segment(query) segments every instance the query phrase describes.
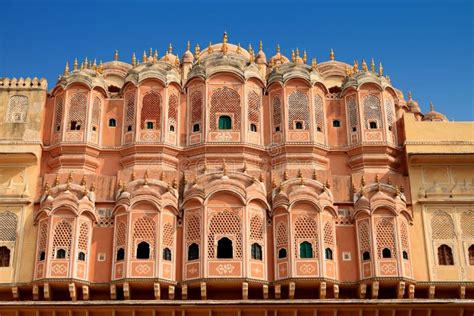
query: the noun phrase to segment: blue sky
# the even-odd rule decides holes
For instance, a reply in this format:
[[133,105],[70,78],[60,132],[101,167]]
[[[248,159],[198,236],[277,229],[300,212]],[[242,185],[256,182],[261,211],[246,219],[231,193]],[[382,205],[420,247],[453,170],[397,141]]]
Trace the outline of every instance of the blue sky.
[[0,2],[0,77],[38,76],[47,78],[51,90],[68,60],[71,66],[75,56],[82,61],[84,57],[111,60],[115,49],[119,49],[120,59],[130,62],[132,52],[136,51],[138,56],[151,47],[163,54],[169,43],[173,42],[174,52],[183,53],[188,38],[193,48],[196,41],[202,46],[221,41],[223,31],[227,30],[231,44],[239,42],[246,48],[250,42],[256,49],[261,38],[267,57],[274,54],[276,44],[280,43],[283,53],[288,56],[293,48],[306,49],[309,61],[314,56],[319,61],[329,60],[329,48],[334,48],[336,60],[352,63],[354,59],[374,59],[383,63],[385,73],[391,77],[393,85],[406,93],[410,89],[424,111],[428,111],[430,99],[434,103],[436,110],[445,113],[449,119],[459,121],[474,120],[473,80],[473,0],[430,1],[426,0],[378,1],[262,1],[159,2],[155,1],[7,1]]

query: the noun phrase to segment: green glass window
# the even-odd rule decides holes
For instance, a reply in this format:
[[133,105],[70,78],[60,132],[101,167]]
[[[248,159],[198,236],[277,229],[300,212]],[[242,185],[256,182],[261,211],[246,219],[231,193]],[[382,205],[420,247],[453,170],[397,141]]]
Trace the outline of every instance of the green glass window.
[[262,260],[262,247],[257,243],[253,243],[251,246],[251,258],[257,260]]
[[309,242],[305,241],[301,243],[300,244],[300,258],[313,258],[313,253],[312,246]]
[[219,123],[218,125],[219,129],[223,130],[227,130],[232,129],[232,121],[230,116],[224,115],[219,117]]

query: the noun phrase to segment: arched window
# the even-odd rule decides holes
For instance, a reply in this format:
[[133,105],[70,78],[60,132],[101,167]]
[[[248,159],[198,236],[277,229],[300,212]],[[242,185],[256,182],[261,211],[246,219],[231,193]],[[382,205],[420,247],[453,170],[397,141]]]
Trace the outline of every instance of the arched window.
[[286,258],[287,256],[287,252],[285,248],[281,248],[278,253],[278,257],[279,259]]
[[250,124],[250,130],[253,132],[257,132],[257,128],[256,124]]
[[217,258],[233,258],[233,247],[232,242],[229,238],[225,237],[223,237],[218,241],[217,252]]
[[438,247],[438,257],[439,265],[454,265],[453,257],[452,253],[452,249],[448,246],[444,244]]
[[391,258],[391,253],[390,249],[386,248],[385,247],[382,251],[382,258]]
[[341,126],[341,124],[339,120],[333,120],[333,127],[336,127],[337,128]]
[[120,261],[124,260],[125,256],[125,252],[123,248],[119,248],[117,251],[116,257],[116,261]]
[[66,251],[63,249],[58,249],[56,253],[56,259],[62,259],[66,258]]
[[328,248],[326,248],[325,251],[325,258],[328,260],[333,260],[333,254],[332,249]]
[[309,242],[305,241],[301,243],[300,244],[300,258],[313,258],[313,251],[312,246]]
[[364,261],[369,260],[370,260],[370,252],[366,251],[363,253],[363,259]]
[[408,260],[408,255],[407,251],[403,251],[402,254],[403,259]]
[[129,132],[132,131],[132,125],[128,125],[127,128],[128,133]]
[[370,124],[369,125],[370,129],[375,129],[379,128],[377,126],[377,122],[373,121],[372,121],[368,123]]
[[468,249],[469,261],[469,265],[474,265],[474,245],[471,245]]
[[110,118],[112,119],[109,119],[109,127],[116,127],[116,120],[114,118]]
[[228,130],[232,129],[232,120],[230,116],[224,115],[222,116],[220,116],[219,119],[218,128],[221,130]]
[[171,250],[168,248],[164,248],[163,251],[163,260],[167,261],[171,261],[172,260],[171,255]]
[[193,127],[193,132],[199,132],[200,130],[200,125],[198,124],[194,124]]
[[303,129],[303,123],[299,121],[298,120],[295,124],[295,129],[299,129],[297,130],[302,129]]
[[262,247],[257,243],[253,243],[251,246],[251,258],[257,260],[262,260]]
[[84,121],[85,123],[87,112],[87,95],[84,93],[75,93],[70,97],[69,102],[69,110],[68,114],[69,128],[71,130],[77,130],[75,131],[81,130],[81,126]]
[[174,133],[175,129],[174,125],[170,125],[170,126],[169,128],[172,133],[173,131]]
[[146,122],[146,129],[153,129],[154,127],[154,123],[152,122]]
[[28,97],[26,96],[19,95],[15,95],[11,97],[10,97],[8,110],[7,117],[7,122],[16,123],[22,123],[26,122],[27,117],[28,105]]
[[10,251],[6,246],[2,246],[1,248],[0,246],[0,267],[8,267],[10,264]]
[[39,261],[44,261],[45,259],[45,251],[41,251],[39,257]]
[[188,248],[188,260],[194,260],[199,259],[199,247],[196,243],[192,243]]
[[[141,129],[160,129],[161,115],[161,95],[154,91],[153,91],[146,94],[143,98],[141,113]],[[151,125],[148,123],[153,123]]]
[[86,256],[84,252],[79,252],[78,255],[78,260],[81,261],[85,261],[85,258]]
[[137,246],[136,258],[139,259],[149,259],[150,255],[150,247],[148,243],[144,241],[141,241]]

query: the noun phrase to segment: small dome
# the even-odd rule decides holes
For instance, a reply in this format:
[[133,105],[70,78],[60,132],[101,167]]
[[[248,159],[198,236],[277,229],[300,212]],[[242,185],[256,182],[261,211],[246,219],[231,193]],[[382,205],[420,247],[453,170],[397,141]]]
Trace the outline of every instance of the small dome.
[[425,114],[422,120],[425,121],[448,121],[448,120],[445,115],[434,110],[434,107],[431,101],[430,103],[430,111]]
[[260,41],[259,51],[256,56],[255,61],[258,64],[266,64],[266,62],[267,62],[265,53],[263,52],[263,48],[262,41]]
[[410,112],[417,113],[421,113],[420,106],[419,108],[418,102],[412,99],[412,95],[410,91],[408,94],[408,100],[406,104]]
[[270,66],[274,66],[283,64],[289,62],[289,59],[282,54],[281,55],[280,47],[278,44],[276,54],[270,58],[269,63]]
[[187,43],[186,50],[182,57],[182,62],[185,63],[192,63],[194,60],[194,55],[191,53],[190,48],[190,42],[188,41]]

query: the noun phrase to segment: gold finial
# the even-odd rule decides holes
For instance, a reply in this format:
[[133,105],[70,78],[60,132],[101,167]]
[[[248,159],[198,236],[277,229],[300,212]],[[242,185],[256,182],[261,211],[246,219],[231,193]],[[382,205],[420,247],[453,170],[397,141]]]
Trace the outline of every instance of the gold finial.
[[103,72],[103,65],[102,60],[100,60],[98,68],[98,71],[101,75]]
[[259,51],[263,51],[263,43],[261,39],[259,42]]
[[142,62],[145,63],[147,59],[146,51],[144,49],[142,57]]
[[326,179],[325,186],[326,188],[330,189],[330,184],[328,179]]
[[333,61],[334,61],[335,58],[334,51],[331,47],[330,52],[330,60]]
[[273,178],[272,181],[272,188],[276,188],[277,186],[276,180]]
[[95,190],[95,183],[94,182],[91,184],[90,191],[94,192]]
[[210,40],[209,45],[207,49],[208,54],[211,54],[213,52],[212,43]]
[[81,62],[80,70],[83,70],[84,68],[84,62]]
[[149,57],[152,57],[153,55],[153,51],[151,47],[150,46],[149,53]]
[[361,183],[361,186],[365,186],[365,179],[363,175],[361,178],[361,182],[360,180]]
[[168,52],[168,54],[172,54],[173,49],[172,44],[173,43],[169,43]]
[[354,60],[353,69],[353,73],[357,73],[359,71],[358,66],[358,61],[356,60]]
[[81,183],[79,183],[83,186],[87,185],[86,184],[86,177],[84,174],[81,180]]
[[391,182],[391,179],[389,175],[387,178],[387,184],[389,185],[393,184]]
[[174,62],[176,67],[179,67],[180,65],[180,60],[178,56],[176,56],[175,61],[176,62]]
[[158,51],[155,49],[153,57],[153,62],[156,63],[158,62]]
[[291,56],[292,62],[295,62],[296,58],[294,50],[292,50],[292,55]]
[[228,38],[226,30],[223,35],[223,41],[222,41],[225,45],[228,41]]
[[191,41],[187,40],[186,49],[188,51],[190,51],[190,42]]
[[133,170],[131,174],[131,181],[134,181],[136,178],[136,174],[134,170]]
[[198,43],[195,45],[195,50],[194,54],[197,59],[199,58],[200,54],[200,47]]
[[395,186],[396,194],[398,197],[400,194],[400,190],[398,186]]
[[237,54],[241,54],[242,49],[241,48],[241,44],[239,43],[238,42],[237,51],[236,50]]
[[299,55],[299,50],[300,49],[296,48],[296,53],[295,51],[296,55],[296,59],[297,58],[301,57]]
[[315,168],[313,171],[313,172],[312,176],[313,180],[317,180],[317,172]]
[[297,173],[297,177],[300,178],[304,177],[303,176],[301,169],[298,169]]
[[76,57],[74,61],[74,65],[73,68],[74,66],[73,70],[76,71],[78,70],[78,61]]
[[255,57],[253,49],[251,45],[252,44],[249,44],[249,48],[248,50],[250,55],[250,59],[249,62],[252,63],[254,62]]
[[383,67],[381,61],[379,64],[379,76],[383,76]]
[[368,68],[365,60],[364,58],[362,61],[362,68],[364,72],[368,72]]
[[280,46],[278,43],[276,49],[276,54],[280,54],[281,52]]
[[97,70],[97,64],[96,59],[95,57],[93,63],[92,68],[93,70]]
[[72,174],[72,172],[70,172],[67,179],[67,183],[72,183],[73,179]]
[[88,61],[87,57],[85,57],[84,64],[85,68],[89,67],[88,66]]
[[177,181],[176,179],[173,179],[172,184],[172,188],[177,189],[178,186]]
[[284,181],[288,180],[288,173],[286,169],[283,174],[283,179]]
[[259,181],[262,182],[264,181],[264,178],[262,173],[260,173],[259,177]]
[[132,65],[134,68],[137,64],[136,56],[135,52],[133,52],[132,57]]
[[44,191],[47,192],[50,190],[50,186],[48,181],[46,181],[44,187]]
[[59,176],[58,174],[55,178],[54,182],[54,186],[58,186],[60,182],[59,181]]
[[349,68],[346,64],[345,68],[345,72],[347,77],[351,76],[352,72],[351,73],[351,68]]
[[303,58],[303,61],[306,65],[307,59],[307,55],[306,50],[304,50],[302,60]]
[[64,72],[64,76],[68,76],[69,74],[69,66],[67,61],[65,67]]
[[410,91],[408,91],[408,100],[412,100],[412,92]]
[[118,54],[118,50],[115,50],[114,57],[114,61],[118,61],[119,55]]
[[379,177],[377,173],[375,176],[375,182],[377,183],[381,182],[379,180]]
[[148,169],[147,169],[144,174],[144,185],[148,185]]
[[375,73],[375,63],[373,57],[371,60],[371,72]]
[[227,43],[227,34],[228,33],[224,32],[221,48],[221,51],[225,54],[226,54],[228,50]]
[[434,106],[431,100],[430,103],[430,111],[433,112],[434,110]]
[[317,62],[316,58],[313,58],[312,61],[312,68],[313,70],[317,70]]

